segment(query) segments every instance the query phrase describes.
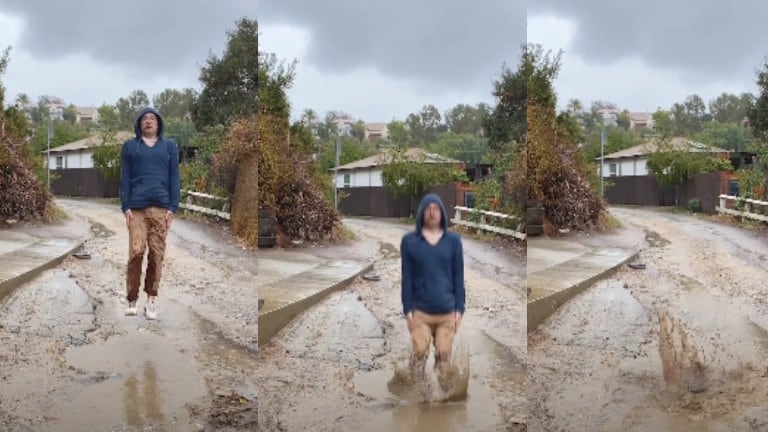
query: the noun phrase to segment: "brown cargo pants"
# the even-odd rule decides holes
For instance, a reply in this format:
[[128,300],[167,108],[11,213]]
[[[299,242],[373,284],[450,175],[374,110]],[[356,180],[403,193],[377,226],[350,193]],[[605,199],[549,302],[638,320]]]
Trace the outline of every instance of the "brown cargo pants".
[[126,278],[127,290],[127,300],[131,302],[137,300],[141,283],[141,279],[144,256],[147,252],[147,265],[144,283],[144,291],[150,296],[157,296],[162,272],[162,266],[166,243],[166,238],[168,230],[166,219],[167,209],[156,207],[150,207],[145,209],[131,209],[132,217],[129,227],[129,255]]
[[452,350],[452,345],[456,330],[455,313],[431,315],[420,311],[414,311],[412,321],[409,327],[409,331],[411,335],[413,352],[412,359],[412,366],[423,366],[426,360],[429,350],[431,342],[434,341],[436,362],[435,366],[438,367],[442,364],[450,361]]

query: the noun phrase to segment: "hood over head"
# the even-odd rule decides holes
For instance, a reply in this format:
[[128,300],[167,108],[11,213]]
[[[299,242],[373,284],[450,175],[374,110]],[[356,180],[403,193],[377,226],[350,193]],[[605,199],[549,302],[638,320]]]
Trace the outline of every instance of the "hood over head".
[[159,112],[154,108],[150,107],[146,107],[140,111],[137,117],[134,125],[135,129],[136,138],[139,139],[141,138],[141,128],[140,124],[143,116],[148,113],[153,113],[157,117],[158,121],[158,138],[163,137],[164,126],[163,119]]
[[423,225],[423,218],[426,207],[432,203],[438,204],[441,212],[441,225],[443,230],[447,232],[448,226],[447,213],[442,200],[437,194],[431,193],[423,197],[418,208],[416,218],[416,232],[420,235]]

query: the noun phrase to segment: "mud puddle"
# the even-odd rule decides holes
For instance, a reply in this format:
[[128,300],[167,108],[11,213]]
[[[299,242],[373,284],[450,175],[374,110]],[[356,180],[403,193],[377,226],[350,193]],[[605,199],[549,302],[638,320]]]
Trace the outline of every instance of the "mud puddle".
[[49,431],[72,430],[113,430],[120,427],[132,429],[164,425],[179,429],[194,430],[194,425],[185,408],[186,403],[203,398],[207,394],[205,384],[199,376],[196,365],[160,336],[144,332],[136,332],[132,334],[110,338],[106,343],[75,348],[67,353],[67,363],[85,376],[97,378],[80,381],[82,385],[76,395],[63,406],[57,421],[42,430]]
[[[510,351],[481,331],[466,327],[456,340],[452,362],[459,370],[452,391],[445,393],[440,390],[433,371],[434,355],[430,355],[426,368],[431,390],[425,398],[419,389],[403,398],[389,392],[388,384],[395,374],[405,371],[405,363],[370,372],[357,374],[354,379],[355,390],[373,401],[378,410],[371,415],[369,424],[372,431],[418,431],[431,430],[450,431],[487,430],[505,423],[499,408],[503,402],[499,399],[499,393],[514,393],[524,397],[525,387],[525,371],[512,357]],[[419,400],[413,397],[416,393],[423,397]]]
[[660,248],[669,245],[670,241],[660,235],[658,232],[647,229],[645,231],[646,234],[645,239],[651,247]]
[[[53,408],[42,431],[79,430],[109,430],[113,431],[154,430],[202,430],[203,424],[223,426],[257,423],[256,387],[223,372],[229,369],[241,370],[256,367],[247,350],[223,337],[215,326],[179,304],[166,299],[160,302],[160,317],[158,321],[147,321],[140,308],[139,316],[120,316],[118,320],[118,333],[99,343],[70,348],[65,355],[66,364],[76,373],[69,397],[62,398]],[[115,302],[116,313],[122,313],[123,305]],[[207,412],[213,398],[214,412]],[[232,410],[231,405],[235,405],[240,409]]]
[[680,413],[669,413],[659,409],[644,409],[636,415],[644,419],[642,425],[629,426],[624,429],[628,432],[650,432],[665,431],[688,432],[729,432],[742,430],[749,431],[759,431],[768,430],[768,423],[765,423],[765,419],[761,420],[757,417],[747,420],[747,424],[753,423],[751,428],[745,429],[738,424],[741,422],[736,422],[730,419],[724,418],[715,419],[706,417],[702,415],[687,415]]

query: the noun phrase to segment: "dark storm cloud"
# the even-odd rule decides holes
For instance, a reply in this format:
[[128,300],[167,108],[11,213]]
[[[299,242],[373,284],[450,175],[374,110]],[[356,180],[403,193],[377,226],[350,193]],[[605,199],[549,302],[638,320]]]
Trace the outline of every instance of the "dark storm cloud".
[[372,67],[388,76],[463,88],[477,85],[479,80],[487,83],[500,72],[503,62],[511,67],[516,63],[525,35],[526,8],[524,0],[390,0],[386,1],[352,0],[260,0],[259,15],[262,26],[269,24],[286,24],[302,28],[309,32],[309,45],[305,62],[311,63],[325,73],[342,73],[362,67]]
[[530,3],[529,14],[546,14],[572,20],[576,27],[571,52],[590,62],[606,63],[632,56],[639,56],[652,67],[671,68],[711,79],[725,79],[746,68],[752,70],[761,64],[768,52],[768,33],[764,29],[765,18],[768,14],[768,3],[763,0],[746,0],[735,2],[716,0],[649,0],[642,2],[633,2],[602,0],[538,0]]
[[218,54],[226,42],[226,31],[234,28],[237,20],[244,16],[255,18],[256,8],[254,1],[242,0],[192,1],[178,0],[148,1],[123,1],[83,0],[76,2],[54,1],[1,0],[0,13],[17,16],[23,20],[23,28],[17,48],[25,51],[37,58],[54,60],[70,54],[87,54],[99,63],[125,66],[145,73],[152,70],[176,75],[180,68],[203,62],[211,50]]

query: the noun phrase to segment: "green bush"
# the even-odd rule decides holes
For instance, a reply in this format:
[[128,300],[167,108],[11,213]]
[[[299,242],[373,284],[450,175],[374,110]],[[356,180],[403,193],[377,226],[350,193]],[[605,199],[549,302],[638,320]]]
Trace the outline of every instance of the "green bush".
[[701,201],[697,198],[694,198],[689,200],[687,206],[688,210],[694,213],[698,213],[702,211]]

